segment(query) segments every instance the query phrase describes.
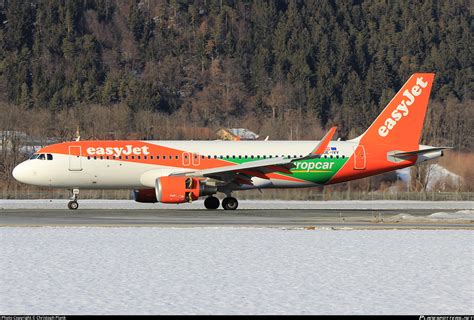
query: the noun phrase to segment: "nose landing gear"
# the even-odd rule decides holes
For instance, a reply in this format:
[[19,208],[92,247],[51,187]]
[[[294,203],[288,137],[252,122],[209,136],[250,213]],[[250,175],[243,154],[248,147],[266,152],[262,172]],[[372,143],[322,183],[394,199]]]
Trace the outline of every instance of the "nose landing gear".
[[77,201],[77,200],[79,193],[79,189],[72,189],[72,192],[71,201],[68,202],[68,207],[70,210],[74,210],[78,209],[79,205]]

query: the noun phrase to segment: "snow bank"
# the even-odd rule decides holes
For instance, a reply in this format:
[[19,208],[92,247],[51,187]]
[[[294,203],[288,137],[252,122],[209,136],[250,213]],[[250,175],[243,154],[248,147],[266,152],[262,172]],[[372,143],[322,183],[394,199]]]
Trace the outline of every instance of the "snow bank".
[[463,210],[456,212],[452,213],[442,212],[434,213],[428,216],[429,218],[434,219],[438,219],[463,220],[470,220],[474,221],[474,210]]
[[[411,201],[395,200],[349,201],[294,201],[272,200],[240,200],[238,209],[337,209],[382,210],[387,209],[391,210],[402,209],[429,209],[452,210],[474,209],[474,201]],[[138,203],[132,200],[79,200],[80,209],[204,209],[203,200],[195,201],[190,204],[154,204]],[[66,209],[68,200],[0,200],[0,209]]]
[[402,220],[423,221],[474,221],[474,210],[462,210],[455,212],[439,212],[431,214],[427,216],[415,216],[408,214],[399,214],[389,218],[385,219],[385,221],[398,221]]
[[0,264],[0,314],[352,314],[474,314],[474,285],[473,252],[474,232],[461,230],[433,231],[402,230],[396,231],[351,231],[206,228],[183,229],[139,228],[0,228],[0,246],[2,253]]
[[[438,190],[441,188],[442,191],[446,187],[446,183],[454,185],[458,185],[462,182],[462,177],[450,171],[443,167],[437,164],[430,165],[428,181],[426,188],[426,190],[430,191],[434,189]],[[441,187],[437,185],[441,183]]]

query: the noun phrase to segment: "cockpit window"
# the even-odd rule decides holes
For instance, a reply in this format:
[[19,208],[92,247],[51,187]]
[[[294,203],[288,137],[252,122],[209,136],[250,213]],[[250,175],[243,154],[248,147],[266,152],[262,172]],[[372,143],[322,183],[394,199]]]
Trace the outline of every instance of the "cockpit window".
[[34,154],[28,159],[32,160],[36,159],[41,160],[53,160],[53,155],[51,154]]

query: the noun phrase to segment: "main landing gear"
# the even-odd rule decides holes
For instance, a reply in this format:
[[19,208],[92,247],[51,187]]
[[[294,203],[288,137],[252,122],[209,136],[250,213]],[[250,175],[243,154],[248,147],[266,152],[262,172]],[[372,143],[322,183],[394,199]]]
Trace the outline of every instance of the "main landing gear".
[[[226,210],[236,210],[238,206],[238,200],[235,198],[230,196],[225,198],[222,201],[222,207]],[[219,206],[219,200],[218,198],[213,196],[209,196],[209,197],[205,199],[204,204],[206,208],[206,209],[213,210],[217,209]]]
[[68,202],[68,207],[70,210],[74,210],[78,209],[79,205],[77,201],[77,200],[79,193],[79,189],[72,189],[72,192],[71,201]]
[[222,203],[222,207],[226,210],[236,210],[238,206],[238,202],[236,198],[232,197],[227,197],[223,199]]
[[220,204],[218,197],[210,196],[205,199],[204,204],[206,208],[207,209],[214,210],[218,208]]

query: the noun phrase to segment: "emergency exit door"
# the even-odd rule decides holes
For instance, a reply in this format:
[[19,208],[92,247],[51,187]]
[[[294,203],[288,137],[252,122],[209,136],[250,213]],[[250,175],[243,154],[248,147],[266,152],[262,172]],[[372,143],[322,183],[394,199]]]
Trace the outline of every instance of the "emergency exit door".
[[355,148],[354,155],[354,169],[357,170],[364,170],[366,167],[366,156],[365,149],[363,145],[359,145]]

